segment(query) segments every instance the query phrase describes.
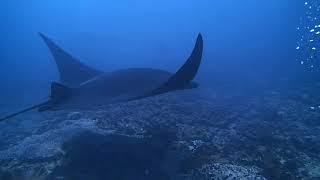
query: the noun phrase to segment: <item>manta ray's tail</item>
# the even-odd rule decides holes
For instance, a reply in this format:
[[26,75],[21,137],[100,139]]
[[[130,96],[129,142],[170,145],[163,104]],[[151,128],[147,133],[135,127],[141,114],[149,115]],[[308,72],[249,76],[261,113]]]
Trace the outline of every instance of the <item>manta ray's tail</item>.
[[29,107],[18,112],[14,113],[2,118],[0,118],[0,122],[3,121],[7,120],[8,119],[12,118],[23,113],[39,108],[47,104],[48,104],[49,101],[47,101],[33,106],[31,107]]
[[36,109],[38,109],[38,111],[44,111],[52,109],[53,107],[61,101],[69,97],[72,89],[65,86],[61,84],[54,82],[51,85],[51,92],[50,99],[46,101],[33,106],[27,108],[2,118],[0,118],[0,122],[9,119],[26,112]]

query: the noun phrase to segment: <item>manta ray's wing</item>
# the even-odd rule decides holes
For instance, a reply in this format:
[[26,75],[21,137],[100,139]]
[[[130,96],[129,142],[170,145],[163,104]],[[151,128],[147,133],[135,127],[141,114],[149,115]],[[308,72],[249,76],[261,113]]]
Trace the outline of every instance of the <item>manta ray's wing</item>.
[[186,88],[189,85],[196,75],[198,71],[199,67],[201,63],[203,48],[203,39],[201,34],[199,34],[194,48],[191,55],[190,56],[183,66],[173,75],[169,78],[167,82],[166,82],[158,88],[152,91],[145,96],[151,96],[160,94],[168,92],[173,90],[182,89]]
[[42,33],[39,33],[39,34],[47,45],[53,56],[58,68],[60,75],[60,79],[61,83],[70,87],[75,87],[79,86],[82,82],[86,81],[102,73],[103,72],[101,72],[90,67],[82,63],[65,51]]

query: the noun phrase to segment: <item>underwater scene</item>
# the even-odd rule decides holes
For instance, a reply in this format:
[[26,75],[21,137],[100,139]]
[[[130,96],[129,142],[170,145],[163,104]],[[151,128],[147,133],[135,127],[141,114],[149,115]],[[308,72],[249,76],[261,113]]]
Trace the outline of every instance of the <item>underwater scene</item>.
[[0,180],[223,180],[320,180],[320,0],[201,0],[76,0],[2,0],[0,7],[0,78]]

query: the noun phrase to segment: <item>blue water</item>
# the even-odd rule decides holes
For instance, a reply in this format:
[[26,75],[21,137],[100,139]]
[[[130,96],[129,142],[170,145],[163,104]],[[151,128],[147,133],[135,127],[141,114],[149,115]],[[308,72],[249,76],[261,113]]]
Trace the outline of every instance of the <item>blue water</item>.
[[[174,72],[187,60],[199,32],[203,35],[204,49],[201,67],[195,79],[203,89],[209,89],[221,95],[237,96],[241,101],[255,95],[262,107],[269,99],[277,97],[287,102],[276,107],[277,114],[294,107],[304,106],[296,112],[302,112],[295,120],[304,120],[313,125],[314,121],[309,121],[305,113],[316,118],[320,107],[318,90],[320,77],[319,73],[320,33],[320,4],[315,0],[200,0],[163,0],[159,1],[137,0],[120,0],[116,1],[82,0],[73,1],[59,0],[50,1],[36,0],[2,0],[0,7],[0,75],[1,79],[0,92],[0,116],[43,101],[49,96],[50,84],[54,81],[59,81],[59,74],[53,58],[45,44],[39,36],[39,32],[44,33],[71,54],[82,62],[105,72],[128,68],[156,68]],[[29,135],[35,132],[24,127],[38,127],[39,116],[35,122],[22,115],[19,119],[27,118],[25,122],[17,126],[20,133]],[[138,143],[137,147],[124,140],[123,144],[115,147],[115,151],[128,143],[139,150],[146,147],[150,156],[154,156],[153,144],[149,142]],[[265,177],[277,179],[299,176],[276,176],[272,167]],[[7,125],[2,129],[11,133],[7,136],[14,137],[14,129]],[[6,140],[2,140],[0,147],[9,147]],[[99,136],[98,143],[110,144]],[[63,168],[54,173],[68,173]],[[16,139],[23,139],[23,135],[17,135]],[[224,97],[219,97],[219,102],[223,102]],[[149,158],[143,165],[148,166]],[[106,160],[111,155],[105,155]],[[292,105],[293,100],[298,104]],[[253,106],[262,111],[260,107]],[[104,154],[103,150],[98,152]]]
[[0,69],[2,83],[0,89],[7,99],[1,100],[9,103],[21,99],[34,100],[33,93],[45,96],[50,81],[58,80],[58,74],[51,56],[37,33],[42,32],[52,38],[72,54],[84,62],[100,69],[107,71],[129,67],[152,67],[175,71],[186,58],[191,50],[197,33],[201,32],[205,38],[204,60],[198,78],[208,86],[214,86],[213,80],[221,82],[241,78],[259,77],[266,79],[270,78],[270,74],[276,76],[296,70],[296,42],[298,38],[296,28],[303,13],[303,2],[286,0],[281,1],[269,0],[258,1],[253,0],[239,1],[232,0],[222,1],[203,1],[199,2],[190,0],[184,1],[147,1],[143,0],[135,1],[93,1],[81,0],[76,2],[59,0],[47,2],[38,0],[26,1],[13,1],[3,1],[1,7],[1,64]]

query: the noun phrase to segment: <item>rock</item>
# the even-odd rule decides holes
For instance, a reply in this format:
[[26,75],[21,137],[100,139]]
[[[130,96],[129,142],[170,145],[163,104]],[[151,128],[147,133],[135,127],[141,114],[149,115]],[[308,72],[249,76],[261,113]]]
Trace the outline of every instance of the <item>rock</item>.
[[194,178],[221,180],[232,180],[236,179],[239,180],[266,180],[266,178],[265,178],[259,174],[259,172],[258,168],[252,167],[244,167],[230,164],[218,163],[210,163],[212,164],[207,164],[203,166],[199,169],[197,171],[193,172],[195,174],[191,175],[196,177]]
[[320,178],[320,165],[318,164],[309,164],[308,163],[307,168],[310,170],[308,171],[310,176],[314,178]]
[[[167,137],[164,130],[165,134],[156,134],[157,137],[151,136],[148,138],[139,138],[120,135],[103,135],[90,132],[85,132],[76,136],[69,141],[63,144],[63,148],[66,153],[63,157],[60,166],[55,169],[50,175],[50,179],[55,179],[58,177],[63,177],[66,179],[72,179],[76,177],[87,179],[121,179],[125,180],[138,179],[165,179],[168,177],[176,177],[176,168],[166,168],[172,166],[173,164],[179,166],[179,160],[180,160],[178,152],[170,148],[171,143],[173,143],[175,139],[169,139],[172,137]],[[169,158],[166,154],[170,154]]]
[[67,118],[70,120],[79,120],[81,118],[82,114],[79,112],[73,112],[69,113]]
[[[132,179],[148,176],[156,179],[156,172],[164,179],[164,175],[173,176],[178,180],[183,179],[247,179],[309,179],[318,177],[318,169],[320,142],[320,134],[319,123],[320,111],[310,111],[310,105],[286,93],[279,93],[261,100],[261,96],[249,95],[234,95],[225,91],[217,92],[210,89],[198,89],[187,91],[178,91],[134,101],[105,105],[94,109],[72,112],[66,110],[36,114],[31,112],[8,123],[2,124],[0,135],[0,177],[28,177],[23,179],[57,177],[62,178],[77,175],[79,170],[88,170],[88,179],[95,174],[102,175],[95,179],[103,179],[104,173],[101,169],[110,169],[107,159],[125,157],[121,153],[116,156],[111,156],[109,150],[117,152],[123,151],[134,159],[130,162],[124,161],[116,165],[116,169],[123,170],[136,164],[143,162],[138,174],[134,174]],[[103,164],[91,170],[90,165],[85,163],[86,159],[94,164],[98,158],[103,158]],[[73,169],[67,163],[69,159],[74,164]],[[91,134],[86,137],[80,136],[84,134]],[[66,172],[70,168],[70,175]],[[160,154],[162,158],[156,159]]]

